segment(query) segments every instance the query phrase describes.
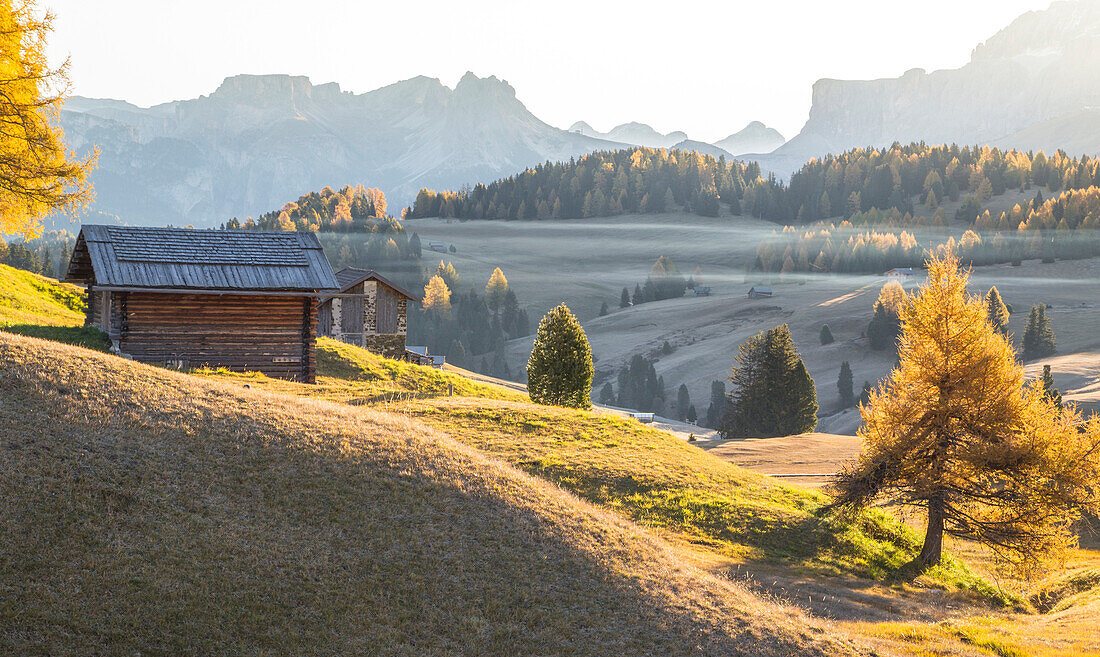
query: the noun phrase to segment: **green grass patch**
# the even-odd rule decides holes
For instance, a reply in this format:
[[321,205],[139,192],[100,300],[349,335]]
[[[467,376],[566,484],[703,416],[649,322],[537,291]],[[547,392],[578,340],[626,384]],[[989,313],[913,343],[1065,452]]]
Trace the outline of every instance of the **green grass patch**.
[[[920,536],[893,516],[879,509],[844,517],[823,513],[828,498],[822,493],[791,487],[722,461],[670,435],[618,416],[523,404],[441,399],[406,403],[400,409],[484,451],[492,453],[530,473],[549,480],[596,504],[618,511],[640,524],[672,530],[736,558],[788,564],[812,574],[853,575],[895,584],[918,576],[909,570],[920,547]],[[1018,606],[1018,602],[968,570],[960,561],[948,557],[942,565],[919,575],[922,582],[1000,606]]]
[[0,326],[12,324],[78,325],[83,323],[85,310],[84,293],[82,288],[4,265],[0,265]]

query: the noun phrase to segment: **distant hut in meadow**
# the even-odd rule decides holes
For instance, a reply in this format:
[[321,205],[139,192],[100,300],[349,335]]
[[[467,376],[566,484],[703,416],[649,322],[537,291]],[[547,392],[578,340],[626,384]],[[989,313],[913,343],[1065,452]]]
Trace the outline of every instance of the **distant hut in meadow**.
[[389,358],[406,359],[407,305],[409,301],[420,303],[420,297],[410,292],[374,271],[350,267],[342,270],[336,274],[340,295],[322,299],[319,314],[319,335],[328,337],[359,346]]
[[79,232],[65,280],[87,286],[86,325],[100,328],[110,336],[112,351],[143,362],[185,369],[205,366],[257,372],[276,377],[313,383],[315,376],[315,331],[320,294],[337,292],[338,283],[314,233],[204,230],[86,225]]
[[748,297],[752,299],[770,298],[774,295],[770,287],[758,286],[753,286],[748,292]]
[[913,280],[917,272],[912,268],[905,267],[907,268],[894,268],[884,273],[884,276],[887,280],[889,282],[893,281],[903,285]]

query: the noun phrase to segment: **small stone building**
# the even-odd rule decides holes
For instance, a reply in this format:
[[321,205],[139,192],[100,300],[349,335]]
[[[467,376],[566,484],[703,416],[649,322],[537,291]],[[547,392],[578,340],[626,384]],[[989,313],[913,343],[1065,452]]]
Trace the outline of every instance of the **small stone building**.
[[341,293],[322,299],[319,314],[318,334],[365,348],[388,358],[404,359],[406,355],[407,311],[408,301],[421,302],[420,298],[372,270],[348,267],[335,274]]

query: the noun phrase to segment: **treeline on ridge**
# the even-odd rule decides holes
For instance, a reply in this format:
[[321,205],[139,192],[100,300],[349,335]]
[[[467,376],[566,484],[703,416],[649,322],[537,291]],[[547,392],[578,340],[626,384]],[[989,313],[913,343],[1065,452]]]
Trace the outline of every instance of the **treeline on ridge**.
[[1010,189],[1046,188],[1051,193],[1100,185],[1100,159],[1087,157],[1072,158],[1060,151],[1048,157],[1043,152],[1003,151],[997,148],[895,143],[887,149],[858,148],[805,163],[786,185],[773,176],[763,177],[757,163],[732,162],[695,152],[638,147],[616,151],[596,152],[568,162],[548,162],[510,177],[462,191],[421,190],[414,204],[403,212],[408,217],[454,217],[462,219],[573,219],[632,213],[659,213],[682,208],[703,216],[717,216],[723,203],[733,215],[743,214],[787,224],[803,224],[864,213],[877,208],[912,215],[918,203],[933,211],[946,199],[974,198],[966,207],[974,216],[958,218],[970,222],[978,217],[977,204]]

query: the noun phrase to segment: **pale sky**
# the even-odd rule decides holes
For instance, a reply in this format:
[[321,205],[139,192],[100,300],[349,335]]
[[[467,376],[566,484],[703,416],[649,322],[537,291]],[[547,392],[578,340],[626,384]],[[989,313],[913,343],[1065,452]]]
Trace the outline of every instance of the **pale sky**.
[[418,75],[436,77],[452,87],[466,70],[507,79],[528,108],[547,123],[564,128],[580,119],[603,131],[626,121],[646,122],[662,132],[684,130],[693,139],[716,141],[756,119],[776,128],[789,138],[799,131],[809,112],[812,82],[820,78],[862,79],[897,76],[912,68],[956,68],[968,62],[971,49],[1026,11],[1048,7],[1050,0],[878,0],[628,1],[424,1],[356,2],[346,0],[40,0],[58,16],[50,46],[52,58],[71,56],[73,91],[78,95],[119,98],[144,106],[211,93],[225,77],[241,73],[285,73],[310,76],[314,83],[337,81],[343,89],[359,93]]

